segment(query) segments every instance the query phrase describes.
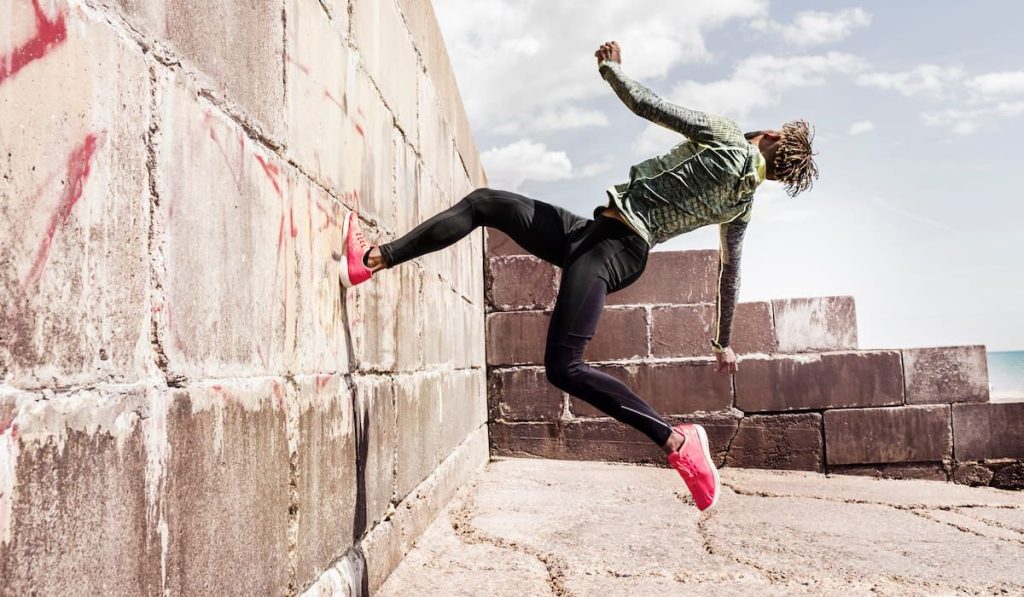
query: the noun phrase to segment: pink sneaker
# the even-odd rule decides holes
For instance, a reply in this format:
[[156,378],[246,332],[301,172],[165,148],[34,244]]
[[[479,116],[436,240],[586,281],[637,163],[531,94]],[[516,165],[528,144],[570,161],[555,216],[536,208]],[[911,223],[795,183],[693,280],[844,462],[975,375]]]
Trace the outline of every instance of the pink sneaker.
[[339,274],[342,284],[346,287],[351,287],[370,279],[373,273],[362,261],[363,256],[370,248],[362,232],[357,215],[354,211],[348,211],[344,221],[342,235],[345,239],[345,255],[338,256],[335,252],[335,257],[339,262]]
[[703,511],[714,507],[720,493],[720,478],[712,457],[706,432],[700,424],[681,424],[673,427],[687,438],[680,450],[668,454],[668,461],[671,467],[677,470],[687,485],[699,510]]

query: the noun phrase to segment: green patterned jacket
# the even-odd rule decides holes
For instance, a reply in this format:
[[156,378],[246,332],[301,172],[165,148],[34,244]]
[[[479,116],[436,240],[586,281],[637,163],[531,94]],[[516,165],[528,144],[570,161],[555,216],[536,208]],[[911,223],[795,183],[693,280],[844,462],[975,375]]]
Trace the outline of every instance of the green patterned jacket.
[[610,205],[616,206],[631,225],[651,247],[680,234],[711,224],[720,224],[720,262],[718,293],[716,298],[717,318],[715,336],[710,340],[713,350],[720,351],[729,346],[733,316],[739,289],[739,266],[743,236],[752,214],[754,191],[765,178],[765,160],[757,147],[746,140],[740,128],[733,120],[713,114],[689,109],[668,102],[624,73],[619,63],[603,59],[599,65],[599,71],[627,107],[639,116],[688,137],[663,154],[631,166],[628,183],[614,185],[607,190]]

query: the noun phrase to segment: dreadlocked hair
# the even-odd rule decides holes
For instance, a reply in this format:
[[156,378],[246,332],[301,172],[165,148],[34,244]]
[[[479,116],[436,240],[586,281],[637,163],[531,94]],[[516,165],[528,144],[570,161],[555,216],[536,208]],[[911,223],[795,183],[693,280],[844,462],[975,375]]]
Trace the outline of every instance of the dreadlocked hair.
[[811,188],[814,180],[818,178],[818,169],[813,160],[812,144],[814,132],[806,121],[801,119],[783,124],[781,141],[777,149],[773,164],[776,178],[784,185],[787,195],[794,197],[798,194]]

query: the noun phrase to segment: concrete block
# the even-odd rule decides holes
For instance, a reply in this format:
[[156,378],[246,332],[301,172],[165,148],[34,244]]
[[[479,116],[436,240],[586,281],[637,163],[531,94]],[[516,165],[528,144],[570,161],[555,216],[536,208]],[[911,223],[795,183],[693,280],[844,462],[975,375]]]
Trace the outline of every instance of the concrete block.
[[[348,211],[322,189],[302,175],[286,177],[286,195],[289,199],[289,209],[283,246],[292,248],[295,253],[296,292],[293,298],[289,295],[289,307],[294,301],[296,310],[294,330],[290,328],[285,340],[286,367],[291,373],[302,374],[347,371],[355,365],[349,363],[349,345],[357,346],[356,355],[379,354],[384,351],[378,347],[371,353],[364,338],[365,326],[351,324],[359,316],[364,322],[377,313],[374,306],[367,306],[368,315],[360,312],[358,308],[345,309],[354,303],[360,307],[365,294],[385,291],[369,288],[387,276],[376,278],[372,284],[363,284],[343,297],[338,275],[338,264],[331,255],[343,252],[342,224]],[[393,338],[382,335],[378,341],[382,343]],[[373,228],[365,230],[371,239]],[[377,309],[385,309],[386,301]]]
[[417,81],[422,73],[410,33],[405,25],[400,11],[394,0],[357,0],[351,3],[353,39],[370,74],[379,87],[402,129],[407,132],[407,136],[414,142],[417,119]]
[[123,9],[129,22],[151,40],[167,44],[183,59],[186,68],[199,70],[218,96],[241,107],[266,136],[282,140],[284,129],[284,35],[281,3],[264,2],[181,0],[154,3],[143,0],[115,0]]
[[500,230],[490,227],[484,227],[485,231],[485,255],[489,258],[506,256],[529,255],[529,253],[515,242],[512,238]]
[[4,594],[153,594],[161,591],[160,545],[156,520],[149,516],[146,437],[151,389],[121,386],[104,389],[38,394],[6,390],[0,393],[0,573]]
[[281,555],[287,553],[290,503],[289,488],[289,450],[286,426],[284,379],[265,379],[221,385],[196,386],[172,392],[166,415],[167,442],[160,506],[166,523],[166,589],[173,594],[223,593],[266,594],[288,591],[288,560]]
[[643,273],[639,279],[628,287],[609,295],[607,301],[609,305],[642,304],[689,304],[705,302],[714,302],[718,283],[718,251],[699,250],[697,251],[652,251],[648,257],[648,262]]
[[989,398],[989,386],[986,349],[983,345],[967,346],[935,347],[906,349],[901,350],[902,354],[906,389],[906,400],[908,404],[966,402],[986,402]]
[[150,203],[146,167],[146,133],[149,122],[149,70],[138,48],[117,36],[108,27],[62,1],[38,3],[5,1],[0,9],[5,16],[0,45],[0,166],[0,217],[5,229],[0,239],[0,376],[20,388],[65,387],[99,381],[132,382],[155,372],[149,341],[149,261],[146,253]]
[[488,260],[487,283],[487,299],[488,309],[495,311],[538,310],[552,309],[554,303],[561,270],[546,262],[531,256],[525,257],[493,257]]
[[397,370],[402,371],[418,370],[424,366],[425,358],[423,329],[424,329],[425,308],[423,298],[424,273],[413,265],[383,271],[382,277],[389,276],[397,278],[402,294],[397,304],[396,315],[395,365]]
[[446,458],[468,437],[484,425],[487,419],[487,400],[485,391],[486,385],[485,375],[482,369],[460,369],[455,371],[447,372],[440,377],[439,386],[441,431],[440,460]]
[[756,415],[740,419],[737,433],[731,444],[725,465],[746,468],[822,471],[824,457],[823,448],[822,416],[817,413],[787,415]]
[[952,457],[952,442],[949,405],[928,405],[889,408],[845,409],[829,410],[824,413],[825,442],[827,449],[827,461],[829,465],[939,461]]
[[644,357],[649,355],[647,311],[641,307],[625,307],[627,308],[605,309],[601,315],[596,332],[586,348],[584,355],[584,360],[595,361],[628,359],[635,357]]
[[559,423],[547,422],[511,422],[491,421],[488,426],[490,453],[495,456],[552,458],[557,459],[564,458],[564,449],[562,442]]
[[[704,412],[725,411],[731,409],[733,398],[730,377],[713,371],[713,362],[703,361],[687,361],[672,363],[637,363],[625,365],[600,365],[597,369],[620,380],[660,413],[677,415]],[[603,417],[609,415],[578,398],[570,396],[570,409],[575,416],[594,416]]]
[[897,405],[903,403],[903,382],[899,351],[859,351],[851,352],[786,356],[766,358],[741,358],[735,375],[737,408],[747,412],[780,411],[848,407]]
[[455,170],[452,160],[452,132],[444,117],[444,109],[435,87],[436,82],[426,73],[421,72],[418,76],[418,99],[419,111],[417,145],[424,162],[424,170],[439,188],[438,205],[431,211],[437,211],[455,203],[459,198],[453,196],[453,183]]
[[364,149],[365,111],[357,99],[365,90],[354,91],[360,82],[356,78],[359,56],[349,49],[337,27],[318,0],[290,0],[286,3],[287,39],[286,73],[287,77],[287,153],[318,181],[340,194],[353,192],[361,179],[360,158]]
[[[410,298],[402,284],[402,278],[393,270],[382,270],[369,281],[344,291],[354,353],[360,369],[391,370],[395,369],[398,333],[398,314],[399,305]],[[368,237],[377,236],[363,223],[364,229]]]
[[[689,305],[652,306],[651,347],[653,356],[676,357],[712,356],[710,341],[715,336],[718,323],[716,305],[708,303]],[[733,319],[730,341],[735,354],[775,352],[776,344],[768,302],[737,303]]]
[[559,419],[562,413],[564,393],[548,382],[544,367],[526,367],[514,369],[495,369],[490,372],[488,389],[489,415],[490,420],[519,421],[553,421]]
[[[596,460],[661,464],[667,466],[665,452],[648,437],[633,427],[614,419],[575,419],[564,426],[564,442],[566,453],[562,459]],[[707,432],[710,446],[717,465],[721,466],[729,440],[735,433],[738,419],[730,415],[717,414],[680,417],[664,416],[670,426],[685,422],[701,424]]]
[[778,337],[778,351],[785,353],[797,353],[801,352],[856,349],[858,345],[855,304],[853,296],[792,298],[772,300],[776,333]]
[[421,163],[412,145],[403,138],[399,129],[395,128],[393,132],[395,136],[395,172],[396,190],[395,204],[396,208],[395,231],[396,238],[406,234],[428,216],[427,212],[421,212]]
[[958,461],[1003,458],[1024,458],[1024,403],[1006,403],[952,404],[953,434],[955,440],[954,455]]
[[[390,408],[391,420],[387,419],[388,410],[380,409],[371,414],[364,409],[369,400],[358,396],[358,412],[353,417],[353,398],[343,377],[336,375],[296,376],[295,387],[288,386],[287,400],[292,462],[295,466],[297,507],[297,540],[295,550],[297,586],[305,586],[351,545],[354,537],[358,536],[369,515],[372,495],[368,488],[389,478],[386,473],[392,468],[382,466],[370,475],[366,475],[367,465],[381,464],[369,450],[371,442],[366,438],[371,435],[376,439],[376,425],[394,431],[394,411]],[[390,485],[386,487],[385,505],[390,498]],[[369,416],[380,417],[381,421],[375,421]]]
[[355,536],[361,536],[364,531],[383,520],[395,494],[396,449],[398,437],[396,395],[391,376],[366,376],[360,375],[355,377],[356,385],[356,445],[355,462],[359,463],[356,469],[359,475],[356,479],[356,513]]
[[166,230],[164,288],[167,302],[158,309],[163,347],[173,371],[192,377],[252,376],[261,373],[283,373],[286,368],[285,348],[294,332],[298,305],[296,243],[299,223],[294,222],[294,196],[289,192],[288,171],[282,161],[253,144],[239,128],[197,98],[176,78],[168,81],[160,96],[161,128],[156,156],[159,170],[156,185],[160,200],[160,226]]
[[440,395],[441,373],[432,373],[395,377],[395,385],[398,428],[397,475],[396,497],[401,501],[431,472],[442,459],[442,399]]

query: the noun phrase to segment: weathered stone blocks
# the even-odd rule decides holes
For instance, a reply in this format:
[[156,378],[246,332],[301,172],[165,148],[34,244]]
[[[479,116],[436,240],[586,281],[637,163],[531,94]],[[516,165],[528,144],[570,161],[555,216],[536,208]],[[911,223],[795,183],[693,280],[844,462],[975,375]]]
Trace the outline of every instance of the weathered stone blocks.
[[822,416],[817,413],[802,414],[765,416],[757,415],[743,418],[739,422],[739,427],[726,458],[726,465],[748,468],[822,471],[824,458],[823,449]]
[[953,434],[955,439],[954,454],[958,461],[1000,458],[1024,458],[1024,403],[1008,403],[952,404]]
[[[711,352],[709,340],[715,337],[718,314],[714,303],[702,303],[689,305],[652,306],[651,339],[652,355],[660,357],[683,357],[708,356]],[[765,302],[737,303],[733,320],[730,341],[735,354],[752,353],[770,353],[775,351],[776,343],[772,323],[769,303]]]
[[151,485],[147,477],[147,431],[150,391],[141,387],[115,387],[41,395],[15,391],[0,391],[0,575],[3,594],[108,594],[159,593],[161,586],[160,547],[156,522],[146,504]]
[[902,349],[902,353],[906,390],[906,400],[908,404],[966,402],[986,402],[989,396],[988,389],[987,356],[984,345],[937,347]]
[[0,216],[4,232],[0,238],[0,375],[21,388],[63,387],[100,381],[132,382],[153,372],[149,342],[149,325],[147,236],[150,222],[145,137],[149,123],[150,81],[148,65],[134,47],[81,10],[59,1],[33,5],[30,1],[0,2],[0,9],[5,15],[0,52]]
[[899,353],[895,351],[860,351],[850,352],[740,359],[736,377],[736,406],[745,412],[762,412],[847,407],[896,405],[903,403],[903,379]]
[[548,381],[543,367],[525,367],[514,369],[497,369],[490,372],[488,389],[489,413],[489,420],[522,421],[552,421],[560,418],[563,408],[563,399],[564,393],[554,386]]
[[[602,365],[597,367],[598,371],[613,376],[624,383],[659,412],[678,415],[702,412],[728,411],[733,403],[730,377],[714,371],[712,362],[703,360],[668,363],[640,363],[624,365]],[[570,409],[575,416],[610,416],[580,399],[570,396]]]
[[827,461],[829,465],[940,461],[952,457],[952,441],[949,405],[927,405],[888,408],[840,409],[826,411],[824,415],[825,442],[827,449]]
[[149,39],[168,44],[188,63],[189,68],[196,68],[210,81],[216,94],[243,108],[267,137],[282,139],[284,127],[284,37],[281,3],[249,2],[234,0],[222,2],[208,2],[201,0],[173,0],[155,3],[142,0],[116,0],[123,8],[129,21]]
[[775,328],[778,338],[778,351],[785,353],[794,353],[814,351],[852,350],[858,347],[855,305],[853,296],[834,296],[778,299],[772,300]]
[[498,311],[537,310],[551,309],[554,304],[561,270],[546,262],[531,256],[524,257],[504,257],[488,259],[487,284],[487,299],[489,310]]
[[289,449],[286,429],[285,380],[272,378],[228,385],[208,384],[172,392],[166,414],[167,445],[163,470],[161,508],[166,526],[166,589],[175,594],[243,592],[249,594],[284,593],[288,583],[288,563],[281,555],[288,550],[289,509]]
[[651,251],[648,257],[648,262],[643,273],[638,280],[626,288],[608,295],[607,304],[612,305],[639,304],[689,304],[707,302],[714,302],[718,284],[718,251],[687,251],[681,252]]

